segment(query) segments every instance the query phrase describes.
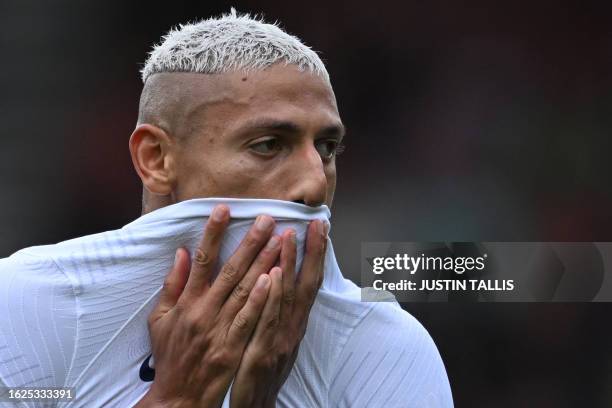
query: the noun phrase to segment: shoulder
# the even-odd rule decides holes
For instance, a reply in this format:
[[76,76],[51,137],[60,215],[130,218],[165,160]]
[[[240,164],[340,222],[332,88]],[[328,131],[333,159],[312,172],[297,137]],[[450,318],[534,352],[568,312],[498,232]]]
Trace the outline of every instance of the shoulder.
[[397,302],[378,302],[372,308],[369,314],[363,320],[362,324],[367,326],[372,330],[377,329],[371,333],[377,336],[385,336],[392,332],[397,339],[399,344],[408,345],[415,350],[420,346],[435,346],[431,337],[425,327],[414,317],[409,313],[401,308]]
[[76,303],[72,283],[57,266],[53,258],[34,248],[29,248],[18,252],[7,258],[0,259],[0,360],[7,364],[0,364],[0,383],[10,386],[56,387],[63,385],[71,361],[75,335],[76,317]]
[[331,391],[337,403],[350,406],[381,406],[451,407],[453,403],[448,379],[442,359],[431,336],[419,321],[403,309],[395,302],[377,302],[372,307],[355,328],[338,361],[338,369],[334,380],[339,388]]
[[48,316],[61,310],[58,305],[68,306],[71,311],[75,306],[75,288],[71,280],[58,265],[47,249],[41,251],[37,246],[16,252],[8,258],[0,259],[0,312],[0,319],[3,323],[2,327],[6,328],[8,323],[22,320],[27,322],[33,317]]
[[27,248],[19,251],[6,258],[0,259],[0,284],[4,286],[13,283],[19,282],[23,284],[31,283],[37,286],[43,286],[69,284],[69,280],[56,263],[53,256],[53,246],[40,246]]
[[77,294],[87,282],[83,282],[83,275],[93,279],[97,275],[108,272],[108,265],[115,266],[117,253],[124,254],[129,246],[117,230],[105,232],[76,238],[49,245],[34,246],[26,248],[14,253],[8,258],[0,259],[0,276],[5,280],[10,277],[17,278],[24,282],[30,281],[42,285],[61,286],[65,285],[72,286]]

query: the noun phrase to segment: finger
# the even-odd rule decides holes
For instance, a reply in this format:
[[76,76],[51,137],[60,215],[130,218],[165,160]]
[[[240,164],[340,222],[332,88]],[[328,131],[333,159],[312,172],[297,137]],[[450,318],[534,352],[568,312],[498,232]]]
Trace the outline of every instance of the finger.
[[268,273],[277,261],[281,248],[281,238],[274,234],[268,241],[265,247],[261,250],[243,278],[234,288],[222,307],[222,313],[225,318],[229,320],[233,320],[236,314],[244,305],[256,281],[261,274]]
[[224,205],[218,205],[214,209],[206,224],[204,234],[197,248],[192,256],[192,261],[190,273],[186,288],[186,292],[190,295],[195,296],[200,296],[204,290],[208,289],[210,285],[210,281],[218,255],[223,236],[229,222],[229,208]]
[[295,299],[295,284],[296,249],[296,232],[292,229],[288,229],[283,233],[280,266],[282,270],[282,280],[283,292],[281,304],[280,321],[281,326],[288,324],[292,319],[292,315]]
[[173,267],[166,277],[163,284],[160,295],[159,300],[157,305],[151,314],[150,321],[156,321],[164,315],[175,306],[184,289],[188,279],[189,273],[189,258],[187,250],[180,248],[175,252],[175,258]]
[[243,350],[250,338],[265,305],[271,283],[270,278],[266,273],[259,276],[255,285],[250,294],[246,303],[240,311],[238,312],[229,328],[227,339],[229,347]]
[[254,331],[253,337],[250,342],[253,346],[255,350],[263,351],[268,350],[272,347],[274,338],[277,333],[280,320],[280,314],[283,291],[283,271],[280,267],[275,267],[270,270],[269,275],[271,282],[270,288],[265,305]]
[[270,216],[264,215],[259,215],[254,224],[244,238],[235,252],[222,268],[218,276],[215,280],[208,295],[218,311],[221,308],[229,295],[234,288],[242,279],[244,275],[249,268],[260,251],[269,239],[274,228],[274,221]]
[[293,318],[297,321],[304,321],[308,314],[320,287],[323,279],[323,266],[325,251],[325,243],[326,239],[325,224],[320,220],[315,220],[310,223],[308,229],[304,259],[296,283],[296,296],[293,314]]

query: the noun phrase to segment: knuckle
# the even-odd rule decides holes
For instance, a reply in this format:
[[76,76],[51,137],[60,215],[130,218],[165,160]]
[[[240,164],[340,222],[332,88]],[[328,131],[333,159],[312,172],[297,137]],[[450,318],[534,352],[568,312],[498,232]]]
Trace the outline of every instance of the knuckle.
[[226,350],[222,349],[212,353],[209,358],[209,364],[214,367],[222,368],[231,367],[232,359],[229,353]]
[[246,301],[250,293],[249,290],[244,286],[245,285],[241,283],[236,286],[232,292],[232,295],[235,300],[241,303],[247,302]]
[[292,305],[295,301],[296,295],[294,290],[288,290],[283,293],[283,295],[282,300],[284,305]]
[[255,261],[260,262],[262,261],[261,256],[262,255],[265,255],[265,257],[269,257],[271,255],[276,253],[277,252],[277,248],[271,248],[266,245],[261,251],[260,254],[261,254],[257,259],[257,260]]
[[268,319],[266,323],[265,324],[265,328],[269,330],[273,330],[277,328],[279,325],[279,323],[280,321],[278,316],[275,316],[275,317]]
[[251,248],[256,247],[259,243],[260,239],[259,238],[255,233],[251,232],[249,232],[245,237],[243,242],[245,246],[246,247]]
[[200,248],[199,248],[195,250],[194,263],[200,266],[205,267],[210,266],[211,262],[212,264],[212,259],[208,253],[204,251]]
[[182,315],[185,310],[186,306],[183,299],[179,299],[173,308],[175,313],[178,315]]
[[200,316],[195,314],[196,313],[185,313],[182,318],[184,326],[185,326],[189,333],[195,334],[199,332],[200,331],[201,321]]
[[249,325],[249,320],[245,314],[243,313],[238,313],[235,318],[233,322],[234,327],[238,330],[241,331],[245,331],[248,329]]
[[220,274],[220,278],[227,282],[232,282],[238,274],[238,270],[232,263],[228,262],[223,266]]

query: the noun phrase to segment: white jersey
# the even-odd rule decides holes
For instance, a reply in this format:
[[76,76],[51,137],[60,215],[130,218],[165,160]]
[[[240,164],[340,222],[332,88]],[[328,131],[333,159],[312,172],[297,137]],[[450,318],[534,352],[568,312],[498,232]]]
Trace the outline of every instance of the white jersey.
[[[149,367],[151,350],[146,318],[157,302],[162,282],[172,266],[175,250],[182,245],[193,251],[202,236],[204,222],[218,199],[195,199],[166,207],[145,215],[121,229],[83,237],[52,245],[26,248],[0,261],[0,387],[74,387],[75,398],[67,402],[22,402],[19,406],[106,407],[129,407],[139,401],[152,384],[154,370]],[[422,325],[394,302],[360,302],[360,288],[342,277],[331,246],[327,247],[324,282],[311,311],[309,322],[294,367],[279,394],[277,407],[453,407],[451,391],[443,363],[434,342]],[[233,224],[265,212],[277,219],[306,220],[330,216],[327,208],[312,209],[298,204],[269,200],[223,200],[229,205]],[[0,406],[14,406],[16,403],[0,402]]]

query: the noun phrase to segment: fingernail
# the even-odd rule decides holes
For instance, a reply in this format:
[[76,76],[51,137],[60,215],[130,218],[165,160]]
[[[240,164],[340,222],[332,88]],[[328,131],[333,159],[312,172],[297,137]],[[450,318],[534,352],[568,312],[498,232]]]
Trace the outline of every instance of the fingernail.
[[278,268],[280,267],[275,267],[272,271],[272,273],[274,273],[276,278],[281,281],[282,281],[282,269]]
[[218,222],[223,221],[227,212],[227,207],[223,206],[218,206],[213,210],[212,217],[213,219]]
[[289,237],[292,243],[295,244],[296,244],[296,235],[295,231],[291,230],[289,233]]
[[175,253],[174,264],[174,266],[177,266],[179,257],[179,249],[177,249]]
[[280,242],[280,241],[279,237],[275,235],[269,240],[267,245],[267,249],[275,249],[279,246]]
[[262,231],[266,231],[270,229],[272,227],[273,221],[270,216],[268,216],[261,215],[257,217],[255,224],[255,226],[258,230]]
[[270,279],[268,275],[267,274],[263,274],[259,276],[256,286],[260,288],[267,288],[268,284],[269,286]]
[[322,221],[324,225],[324,233],[326,237],[327,237],[327,236],[329,232],[330,225],[327,223],[323,221]]

